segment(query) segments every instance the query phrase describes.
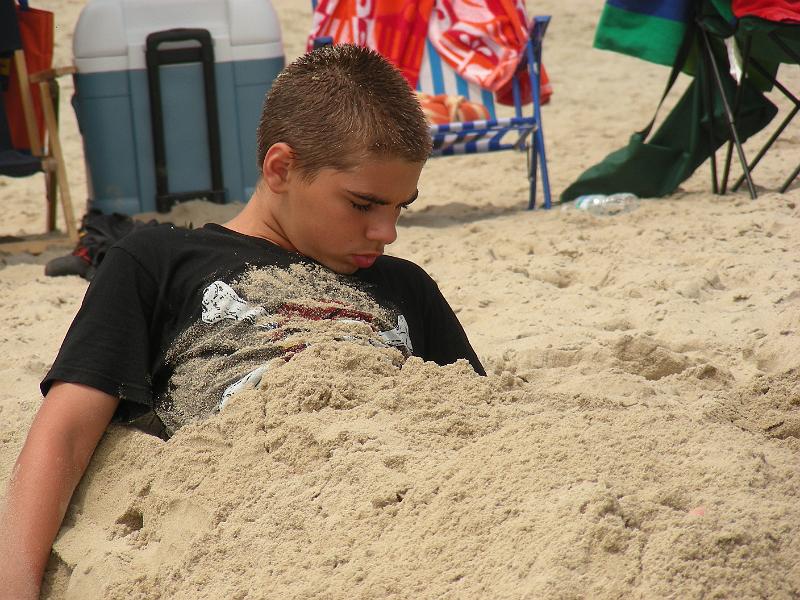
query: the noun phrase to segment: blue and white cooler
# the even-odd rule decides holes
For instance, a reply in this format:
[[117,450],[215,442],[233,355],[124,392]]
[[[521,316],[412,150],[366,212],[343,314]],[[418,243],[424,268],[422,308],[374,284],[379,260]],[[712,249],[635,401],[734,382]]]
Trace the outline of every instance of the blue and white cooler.
[[83,140],[89,181],[89,208],[126,214],[157,210],[164,212],[177,202],[199,198],[220,202],[248,201],[259,175],[256,160],[256,131],[264,96],[285,63],[278,19],[269,0],[89,0],[81,13],[74,35],[73,48],[76,68],[74,105]]

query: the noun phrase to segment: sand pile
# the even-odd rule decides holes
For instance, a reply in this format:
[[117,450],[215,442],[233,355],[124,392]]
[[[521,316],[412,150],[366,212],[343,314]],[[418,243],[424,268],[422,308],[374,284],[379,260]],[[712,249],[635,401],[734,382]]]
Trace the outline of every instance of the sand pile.
[[[706,164],[670,198],[643,201],[638,211],[605,220],[574,211],[523,211],[528,195],[524,156],[513,152],[430,160],[420,182],[421,198],[403,216],[393,253],[425,266],[448,298],[491,376],[480,380],[462,366],[440,368],[413,360],[400,367],[395,352],[346,344],[312,346],[269,375],[261,389],[243,393],[214,419],[183,429],[168,443],[123,428],[111,428],[77,492],[55,547],[44,598],[346,598],[425,597],[480,598],[800,598],[799,405],[800,265],[800,182],[783,195],[774,192],[797,163],[800,131],[793,123],[754,173],[760,196],[712,196]],[[602,1],[542,0],[527,3],[530,14],[553,14],[543,55],[556,92],[543,117],[553,191],[556,195],[586,169],[623,144],[651,118],[669,72],[665,67],[590,48]],[[0,382],[0,482],[5,483],[41,399],[38,389],[87,287],[83,279],[43,277],[44,257],[0,257]],[[37,233],[45,222],[42,179],[0,180],[2,234]],[[87,195],[81,140],[69,102],[73,84],[62,78],[62,138],[78,219]],[[311,20],[309,2],[273,0],[283,28],[287,59],[302,53]],[[40,0],[36,6],[56,10],[56,65],[70,62],[70,36],[84,0]],[[187,202],[161,218],[178,223],[225,222],[238,207]],[[771,131],[765,130],[744,146],[751,158]],[[791,90],[800,86],[800,69],[781,70]],[[785,115],[790,105],[773,92]]]
[[[77,598],[354,598],[416,597],[569,598],[588,597],[789,598],[800,589],[796,547],[800,539],[800,474],[796,465],[796,429],[783,428],[785,440],[766,440],[777,428],[734,427],[771,390],[793,390],[772,406],[775,418],[787,421],[800,400],[794,371],[731,394],[700,419],[650,393],[625,401],[600,392],[572,396],[549,392],[507,371],[483,379],[463,363],[442,368],[413,358],[403,364],[397,351],[341,342],[314,345],[267,374],[257,390],[241,392],[215,418],[183,428],[167,443],[117,427],[106,436],[74,500],[68,522],[56,544],[50,577],[51,597]],[[663,377],[709,378],[709,367]]]

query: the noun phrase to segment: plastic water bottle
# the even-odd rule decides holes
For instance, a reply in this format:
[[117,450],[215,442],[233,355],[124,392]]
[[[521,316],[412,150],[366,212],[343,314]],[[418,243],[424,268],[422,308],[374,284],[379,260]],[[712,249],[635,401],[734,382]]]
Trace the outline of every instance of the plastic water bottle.
[[638,197],[634,194],[630,193],[616,193],[611,195],[597,194],[582,195],[575,199],[574,204],[575,208],[597,215],[610,216],[629,212],[638,208],[640,202]]

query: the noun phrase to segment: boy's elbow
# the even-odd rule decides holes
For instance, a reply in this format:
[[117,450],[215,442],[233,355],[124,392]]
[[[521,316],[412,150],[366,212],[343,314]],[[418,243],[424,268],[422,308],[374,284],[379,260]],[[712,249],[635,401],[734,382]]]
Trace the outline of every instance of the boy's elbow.
[[60,461],[69,461],[69,466],[82,472],[86,468],[96,446],[108,425],[119,402],[118,398],[96,389],[84,385],[65,382],[55,382],[49,391],[33,423],[29,437],[37,438],[49,448],[49,453],[54,454],[54,459]]

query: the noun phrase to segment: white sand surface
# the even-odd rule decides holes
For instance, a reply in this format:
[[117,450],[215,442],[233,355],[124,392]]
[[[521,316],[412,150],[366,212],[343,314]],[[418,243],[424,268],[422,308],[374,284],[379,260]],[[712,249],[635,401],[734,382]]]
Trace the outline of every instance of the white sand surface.
[[[53,551],[44,598],[89,598],[798,598],[800,588],[800,182],[782,196],[774,191],[800,158],[800,126],[794,124],[754,174],[761,196],[752,202],[745,193],[713,196],[706,164],[670,198],[643,201],[638,211],[600,218],[573,210],[526,211],[525,156],[509,153],[431,160],[422,177],[420,198],[402,218],[393,253],[418,262],[432,274],[453,306],[491,376],[480,379],[461,364],[442,368],[413,359],[402,366],[394,353],[343,344],[314,346],[275,372],[262,389],[242,394],[218,417],[184,428],[168,443],[117,426],[106,435],[74,499]],[[665,68],[590,48],[602,2],[546,0],[529,4],[530,12],[554,15],[543,53],[556,94],[542,112],[554,194],[649,121],[669,71]],[[4,317],[0,344],[0,481],[5,482],[39,403],[38,382],[50,365],[87,285],[78,277],[46,278],[42,264],[51,254],[2,256],[0,299]],[[25,180],[0,179],[0,236],[39,232],[44,222],[43,182],[36,176]],[[71,83],[64,82],[63,139],[74,197],[87,197],[81,143],[68,101]],[[303,50],[311,10],[300,0],[276,0],[289,59]],[[76,0],[39,2],[57,12],[57,63],[69,62],[72,29],[83,3]],[[225,219],[236,209],[192,202],[165,217],[178,223]],[[791,86],[800,89],[797,67],[784,70]],[[752,155],[759,139],[745,145]]]

